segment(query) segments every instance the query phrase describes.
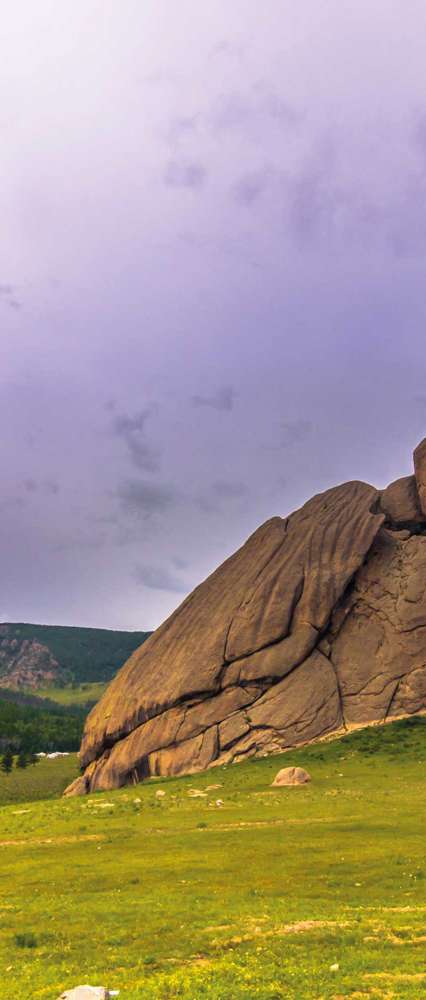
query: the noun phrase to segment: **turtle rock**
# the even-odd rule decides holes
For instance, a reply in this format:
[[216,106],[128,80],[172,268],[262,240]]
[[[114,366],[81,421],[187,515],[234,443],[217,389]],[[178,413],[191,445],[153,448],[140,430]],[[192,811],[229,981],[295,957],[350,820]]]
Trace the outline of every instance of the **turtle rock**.
[[126,662],[88,717],[81,747],[82,775],[67,789],[68,795],[113,788],[149,777],[196,772],[213,765],[301,745],[350,726],[421,711],[426,705],[426,438],[415,451],[415,474],[396,481],[383,491],[357,480],[341,485],[316,496],[288,517],[274,517],[259,528],[240,549],[198,586],[163,624]]

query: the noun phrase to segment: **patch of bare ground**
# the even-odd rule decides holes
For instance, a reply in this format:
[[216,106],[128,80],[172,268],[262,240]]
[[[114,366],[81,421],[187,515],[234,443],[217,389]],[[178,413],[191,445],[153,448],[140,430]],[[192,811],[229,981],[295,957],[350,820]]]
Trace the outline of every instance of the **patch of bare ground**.
[[422,983],[426,981],[426,972],[411,973],[397,972],[393,973],[389,972],[377,972],[373,973],[367,973],[363,974],[363,979],[383,979],[398,983],[406,983],[408,984],[416,982]]
[[24,839],[4,840],[0,841],[0,847],[10,847],[47,846],[65,844],[71,844],[79,842],[83,842],[105,840],[104,834],[88,834],[86,835],[62,836],[50,838],[32,838]]
[[381,988],[370,987],[367,992],[357,990],[348,994],[339,994],[333,996],[332,1000],[357,1000],[364,1000],[364,998],[378,997],[382,1000],[393,1000],[397,995],[393,992],[383,992]]
[[280,926],[275,926],[269,929],[265,929],[257,925],[250,930],[240,935],[234,936],[229,939],[229,944],[236,945],[247,942],[259,937],[266,938],[273,938],[295,934],[307,933],[325,928],[330,929],[336,928],[340,929],[349,927],[353,922],[347,921],[306,920]]
[[414,912],[426,912],[426,906],[418,905],[411,906],[409,905],[402,906],[364,906],[363,909],[367,911],[391,912],[395,912],[399,913],[416,911]]

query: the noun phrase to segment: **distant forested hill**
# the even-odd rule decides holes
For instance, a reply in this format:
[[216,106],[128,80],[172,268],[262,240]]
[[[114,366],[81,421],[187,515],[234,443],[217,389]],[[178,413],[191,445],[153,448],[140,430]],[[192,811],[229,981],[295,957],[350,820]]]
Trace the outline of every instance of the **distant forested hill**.
[[89,682],[104,682],[110,680],[135,649],[149,637],[150,632],[132,632],[103,629],[40,625],[24,623],[2,623],[0,627],[0,688],[33,689]]
[[14,754],[22,750],[33,753],[55,751],[77,751],[80,745],[86,710],[76,706],[64,707],[47,700],[26,697],[18,693],[1,690],[0,695],[0,755],[10,748]]

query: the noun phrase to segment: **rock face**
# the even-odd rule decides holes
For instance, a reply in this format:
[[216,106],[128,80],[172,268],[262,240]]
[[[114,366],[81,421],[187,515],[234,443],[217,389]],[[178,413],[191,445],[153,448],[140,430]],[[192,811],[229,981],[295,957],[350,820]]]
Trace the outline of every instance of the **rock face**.
[[274,517],[258,529],[244,545],[195,590],[145,644],[131,656],[88,717],[81,750],[82,775],[68,790],[69,794],[112,788],[150,776],[195,772],[214,764],[304,744],[353,723],[381,720],[390,715],[417,712],[426,705],[426,517],[417,485],[421,480],[422,461],[416,465],[416,477],[405,477],[381,492],[362,482],[350,482],[317,496],[287,518]]
[[303,768],[297,767],[288,767],[280,770],[272,783],[272,787],[296,786],[305,784],[311,781],[311,777]]
[[414,452],[414,464],[417,487],[420,501],[420,505],[424,515],[426,515],[426,439],[424,439],[417,447]]
[[59,664],[46,645],[35,640],[25,639],[21,642],[14,638],[10,639],[2,633],[8,626],[0,626],[0,687],[9,688],[36,688],[55,683],[59,675]]

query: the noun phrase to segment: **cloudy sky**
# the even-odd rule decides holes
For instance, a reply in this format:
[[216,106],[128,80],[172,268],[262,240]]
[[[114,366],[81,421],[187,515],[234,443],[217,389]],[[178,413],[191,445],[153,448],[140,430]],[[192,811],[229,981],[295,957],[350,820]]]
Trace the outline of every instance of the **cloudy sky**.
[[269,516],[287,514],[315,492],[356,477],[380,485],[411,471],[411,449],[426,433],[426,69],[425,64],[426,4],[415,0],[211,0],[25,0],[4,10],[0,31],[0,203],[0,454],[1,620],[135,628],[156,627],[187,593]]

